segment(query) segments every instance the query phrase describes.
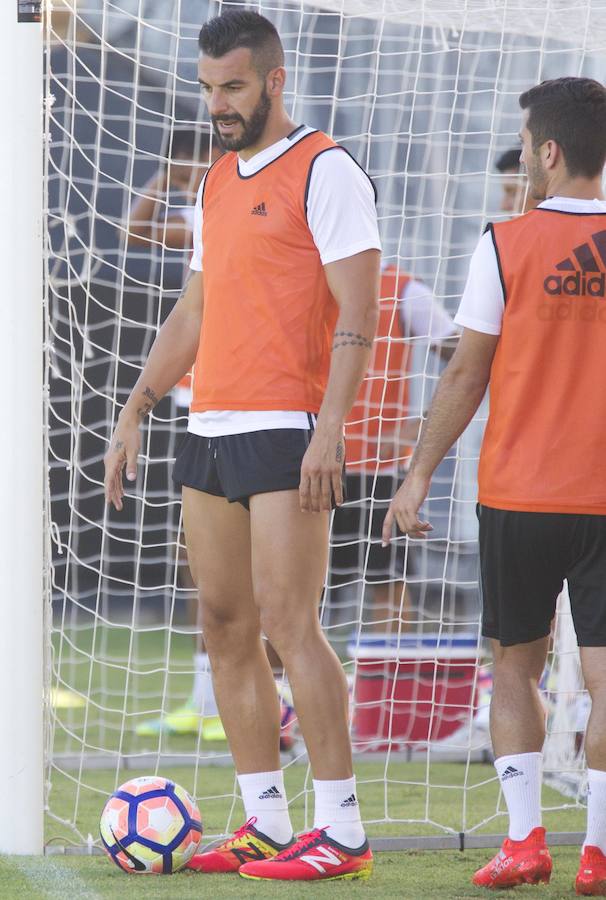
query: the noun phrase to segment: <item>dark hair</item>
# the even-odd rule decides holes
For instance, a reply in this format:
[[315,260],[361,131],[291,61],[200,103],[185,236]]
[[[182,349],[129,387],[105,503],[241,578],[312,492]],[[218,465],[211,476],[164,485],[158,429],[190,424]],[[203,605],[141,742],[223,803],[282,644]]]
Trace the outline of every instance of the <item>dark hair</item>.
[[263,78],[271,69],[284,65],[284,53],[281,41],[276,28],[268,19],[256,12],[245,9],[243,10],[229,10],[205,23],[202,27],[199,36],[199,48],[202,53],[214,58],[219,58],[231,51],[241,47],[250,49],[258,72]]
[[519,101],[521,108],[530,110],[527,125],[532,137],[532,146],[535,151],[548,140],[554,140],[561,148],[569,175],[576,176],[594,177],[600,174],[606,160],[606,88],[596,80],[580,77],[564,77],[543,82],[520,95]]
[[520,148],[518,147],[506,150],[498,157],[495,163],[495,167],[499,173],[503,173],[514,170],[514,171],[519,172],[520,168]]
[[205,162],[209,160],[212,152],[211,135],[210,130],[198,130],[182,128],[176,128],[169,134],[164,154],[164,158],[175,159],[180,157],[193,161]]

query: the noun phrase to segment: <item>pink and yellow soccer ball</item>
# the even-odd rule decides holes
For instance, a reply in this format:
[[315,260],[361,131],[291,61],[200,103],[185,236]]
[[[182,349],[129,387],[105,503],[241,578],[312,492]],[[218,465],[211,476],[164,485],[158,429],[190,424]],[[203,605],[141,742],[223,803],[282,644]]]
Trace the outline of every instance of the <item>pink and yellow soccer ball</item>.
[[102,812],[100,823],[100,834],[107,854],[123,871],[131,873],[171,874],[184,867],[196,851],[202,835],[202,824],[199,811],[194,801],[184,789],[170,780],[157,776],[144,776],[130,780],[119,787],[108,800]]

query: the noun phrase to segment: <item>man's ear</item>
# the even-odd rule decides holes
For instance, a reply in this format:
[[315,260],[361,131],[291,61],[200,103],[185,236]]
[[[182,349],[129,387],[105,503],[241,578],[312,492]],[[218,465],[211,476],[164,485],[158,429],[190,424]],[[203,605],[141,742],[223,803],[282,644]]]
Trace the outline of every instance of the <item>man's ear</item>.
[[562,153],[560,145],[554,140],[550,139],[544,143],[541,149],[541,155],[543,164],[545,168],[551,170],[555,168],[558,163],[562,158]]
[[286,81],[286,71],[284,67],[278,67],[268,72],[266,79],[266,89],[269,96],[278,96],[283,92]]

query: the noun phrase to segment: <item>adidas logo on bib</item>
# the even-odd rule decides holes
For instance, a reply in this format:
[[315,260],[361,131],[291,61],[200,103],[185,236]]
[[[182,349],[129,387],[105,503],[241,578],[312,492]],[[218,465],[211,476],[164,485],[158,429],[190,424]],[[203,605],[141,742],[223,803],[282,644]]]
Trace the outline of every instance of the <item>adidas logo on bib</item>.
[[[574,248],[571,255],[556,264],[555,269],[562,274],[551,274],[546,277],[543,285],[546,293],[552,296],[575,296],[606,297],[606,274],[601,270],[592,246],[587,242]],[[591,235],[602,264],[606,266],[606,229]]]
[[263,202],[253,207],[251,211],[251,215],[267,216],[268,213],[265,202]]

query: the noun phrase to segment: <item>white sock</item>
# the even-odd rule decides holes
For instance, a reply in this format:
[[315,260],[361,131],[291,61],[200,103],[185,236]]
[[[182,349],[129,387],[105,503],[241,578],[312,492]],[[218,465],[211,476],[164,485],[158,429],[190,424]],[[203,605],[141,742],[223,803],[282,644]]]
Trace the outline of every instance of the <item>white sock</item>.
[[509,838],[517,841],[525,839],[534,828],[542,824],[540,803],[542,780],[542,753],[534,752],[503,756],[496,759],[494,764],[500,781],[509,814]]
[[194,681],[192,695],[193,702],[197,709],[205,716],[218,716],[218,711],[212,681],[209,657],[207,653],[197,651],[194,655]]
[[284,777],[281,769],[274,772],[257,773],[238,775],[239,783],[247,819],[255,817],[254,827],[268,837],[274,842],[280,844],[286,844],[293,837],[293,830],[289,814],[284,785]]
[[355,776],[349,779],[341,780],[313,780],[315,797],[314,828],[328,828],[328,836],[348,848],[357,849],[364,843],[365,833],[361,821],[359,805],[356,792],[356,780]]
[[596,846],[606,855],[606,771],[588,769],[587,829],[587,833],[584,846]]

